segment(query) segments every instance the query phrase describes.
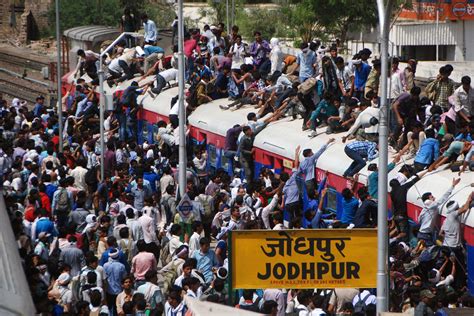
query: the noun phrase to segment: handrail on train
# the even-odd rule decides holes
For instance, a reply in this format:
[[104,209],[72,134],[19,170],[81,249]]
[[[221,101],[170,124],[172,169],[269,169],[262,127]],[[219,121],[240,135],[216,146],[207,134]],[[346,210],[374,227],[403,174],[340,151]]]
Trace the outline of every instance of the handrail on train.
[[104,50],[100,53],[101,58],[119,42],[126,36],[139,37],[144,37],[144,35],[139,33],[133,32],[123,32]]

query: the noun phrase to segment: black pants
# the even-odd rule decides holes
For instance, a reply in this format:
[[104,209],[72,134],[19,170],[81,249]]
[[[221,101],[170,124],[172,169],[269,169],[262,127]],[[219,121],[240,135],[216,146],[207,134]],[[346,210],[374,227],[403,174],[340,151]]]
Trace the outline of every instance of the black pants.
[[156,79],[156,86],[150,90],[157,95],[161,93],[162,89],[166,86],[167,83],[165,79],[159,74],[157,74]]
[[285,209],[289,216],[289,221],[291,226],[292,221],[296,218],[301,216],[302,214],[302,206],[300,201],[295,201],[297,202],[288,203],[290,204],[285,205]]

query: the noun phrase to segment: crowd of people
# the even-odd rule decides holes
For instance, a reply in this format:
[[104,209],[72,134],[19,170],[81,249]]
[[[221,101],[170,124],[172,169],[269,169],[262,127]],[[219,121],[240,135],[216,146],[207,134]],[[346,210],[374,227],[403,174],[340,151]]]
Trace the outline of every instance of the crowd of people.
[[[186,79],[190,86],[186,96],[187,113],[204,103],[223,98],[233,100],[220,107],[228,111],[252,104],[258,111],[249,114],[247,124],[230,126],[226,136],[225,155],[236,163],[233,174],[221,169],[209,173],[205,147],[179,138],[177,97],[170,106],[169,123],[159,121],[156,142],[139,144],[137,132],[138,96],[147,92],[154,98],[177,79],[177,55],[165,56],[165,50],[158,46],[156,25],[144,14],[145,43],[141,47],[125,48],[136,39],[129,39],[117,45],[103,60],[110,88],[127,80],[133,80],[125,90],[114,94],[115,109],[105,116],[106,148],[100,148],[98,95],[96,91],[99,54],[80,50],[75,87],[62,100],[65,122],[59,122],[55,111],[44,104],[44,97],[38,97],[32,109],[15,97],[11,102],[0,99],[2,124],[0,161],[5,200],[36,309],[45,315],[150,315],[183,316],[188,313],[185,296],[269,315],[375,315],[375,290],[350,288],[308,290],[290,289],[259,289],[230,292],[227,239],[228,231],[244,229],[312,229],[377,227],[377,164],[370,163],[368,185],[358,183],[358,172],[377,156],[381,61],[374,59],[370,64],[371,50],[363,49],[347,61],[338,55],[339,47],[331,45],[327,49],[318,41],[303,43],[297,56],[284,56],[277,38],[266,41],[258,30],[250,45],[243,42],[236,25],[226,34],[223,24],[208,26],[185,34]],[[428,84],[424,92],[415,84],[416,60],[409,60],[406,68],[400,70],[398,58],[392,57],[389,70],[390,144],[398,153],[388,167],[393,170],[400,161],[414,158],[414,164],[403,163],[396,178],[390,181],[393,216],[389,217],[390,241],[390,311],[409,311],[416,316],[447,315],[447,308],[474,307],[474,298],[467,293],[466,255],[460,219],[472,206],[472,194],[462,206],[450,200],[453,188],[460,182],[456,177],[473,170],[473,93],[469,76],[463,77],[459,88],[449,77],[453,69],[451,65],[443,66],[437,79]],[[266,168],[254,175],[253,138],[268,124],[285,116],[302,117],[302,128],[312,138],[322,133],[338,134],[352,163],[343,174],[352,184],[343,190],[342,212],[334,214],[326,208],[326,179],[316,182],[315,171],[318,158],[337,139],[331,138],[322,148],[296,148],[293,172],[277,174]],[[407,192],[419,178],[447,163],[454,172],[452,186],[442,197],[435,197],[429,192],[421,192],[424,206],[415,225],[409,221],[407,210]],[[186,195],[179,195],[177,176],[178,168],[187,168]],[[186,141],[189,158],[188,166],[178,166],[178,145]],[[446,201],[447,219],[440,225],[440,209]],[[100,155],[104,155],[104,178],[100,176]],[[127,10],[122,20],[125,28],[131,17]],[[64,135],[59,134],[59,123],[64,125]],[[59,150],[60,137],[65,146]]]

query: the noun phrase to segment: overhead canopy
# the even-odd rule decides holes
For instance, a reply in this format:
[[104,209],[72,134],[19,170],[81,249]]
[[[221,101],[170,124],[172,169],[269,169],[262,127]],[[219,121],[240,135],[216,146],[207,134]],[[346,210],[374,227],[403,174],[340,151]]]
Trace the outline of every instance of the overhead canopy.
[[119,29],[111,27],[103,26],[99,26],[94,25],[90,26],[82,26],[69,29],[64,31],[64,36],[75,40],[82,41],[86,41],[94,43],[112,39],[114,39],[121,34]]

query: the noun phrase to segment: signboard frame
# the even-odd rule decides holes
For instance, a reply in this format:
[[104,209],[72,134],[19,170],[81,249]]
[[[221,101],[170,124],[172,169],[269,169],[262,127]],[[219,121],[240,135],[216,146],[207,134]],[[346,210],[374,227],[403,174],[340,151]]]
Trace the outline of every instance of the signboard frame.
[[[325,288],[376,288],[377,258],[377,229],[307,229],[305,230],[285,230],[281,231],[265,230],[249,230],[231,231],[228,236],[229,264],[229,274],[228,281],[230,289],[240,289],[293,288],[306,289]],[[304,261],[305,267],[318,267],[323,266],[326,270],[327,262],[341,265],[345,264],[349,279],[340,280],[318,279],[292,281],[288,280],[282,280],[269,283],[269,281],[258,279],[257,274],[253,276],[246,276],[247,280],[243,280],[242,276],[237,275],[242,268],[238,266],[245,266],[250,275],[257,270],[252,270],[252,266],[260,266],[259,276],[268,275],[269,268],[272,272],[276,269],[282,273],[284,264],[287,264],[289,274],[291,264],[292,270],[298,269],[303,270],[296,265]],[[267,269],[261,270],[262,264],[258,254],[266,255],[262,246],[263,240],[268,241],[269,235],[271,240],[275,243],[275,236],[284,239],[291,235],[292,242],[288,240],[288,245],[298,242],[304,242],[306,247],[306,241],[313,242],[313,248],[320,249],[319,240],[330,240],[345,239],[337,248],[332,245],[335,255],[330,254],[334,260],[347,257],[347,262],[339,261],[333,262],[324,260],[322,253],[315,250],[313,256],[305,254],[295,254],[295,263],[289,263],[291,256],[285,259],[280,253],[271,258],[265,265]],[[353,262],[349,260],[357,257],[356,250],[352,249],[348,251],[342,244],[352,245],[360,241],[364,241],[363,249],[372,249],[367,253],[362,254],[359,259],[365,262]],[[236,248],[249,243],[249,241],[243,242],[236,239],[243,236],[250,240],[259,240],[255,238],[251,239],[247,236],[260,234],[262,242],[256,242],[254,247],[243,247],[253,249],[243,251]],[[352,278],[350,271],[356,264],[361,271],[359,278]],[[254,254],[251,258],[235,258],[247,252]],[[252,262],[251,266],[237,262],[237,260]],[[288,246],[285,255],[288,251],[299,252]],[[271,249],[276,251],[276,247],[272,245]],[[300,250],[305,247],[300,243]],[[318,271],[313,274],[321,275]],[[311,235],[310,239],[303,240]],[[343,254],[344,249],[348,252]],[[267,273],[260,273],[267,270]],[[268,267],[272,266],[273,270]]]

